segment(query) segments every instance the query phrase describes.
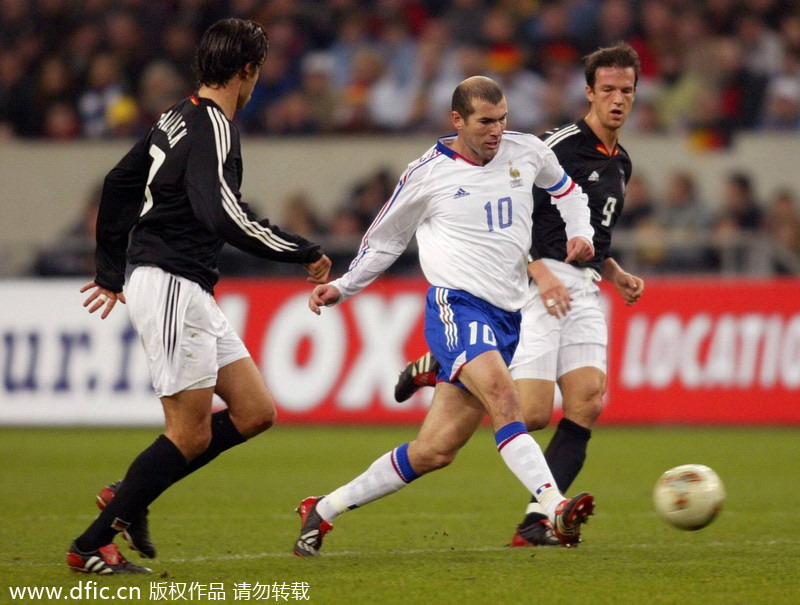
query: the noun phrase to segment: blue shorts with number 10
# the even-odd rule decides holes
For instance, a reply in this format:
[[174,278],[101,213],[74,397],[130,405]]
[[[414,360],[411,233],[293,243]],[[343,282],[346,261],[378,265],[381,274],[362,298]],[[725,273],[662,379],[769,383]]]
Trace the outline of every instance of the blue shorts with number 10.
[[436,381],[446,381],[465,389],[457,377],[463,365],[486,351],[497,350],[508,366],[512,358],[520,337],[521,311],[510,312],[500,309],[464,291],[431,286],[427,292],[425,327],[425,337],[430,350],[441,365]]

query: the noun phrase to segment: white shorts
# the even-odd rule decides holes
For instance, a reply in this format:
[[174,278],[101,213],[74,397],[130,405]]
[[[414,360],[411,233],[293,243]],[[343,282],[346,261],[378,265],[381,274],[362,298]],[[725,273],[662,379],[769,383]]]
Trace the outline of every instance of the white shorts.
[[234,331],[211,295],[193,281],[173,275],[153,266],[140,266],[134,270],[124,291],[131,322],[139,335],[145,351],[155,392],[160,397],[173,395],[184,390],[198,389],[216,385],[218,369],[250,355],[241,339]]
[[568,372],[583,367],[596,367],[605,373],[607,365],[607,346],[608,338],[606,321],[600,305],[600,291],[595,281],[599,276],[592,269],[580,269],[559,261],[544,259],[547,266],[561,281],[571,296],[571,309],[564,318],[554,317],[547,312],[535,283],[530,284],[530,295],[522,311],[522,324],[520,341],[509,368],[514,379],[530,378],[555,381]]

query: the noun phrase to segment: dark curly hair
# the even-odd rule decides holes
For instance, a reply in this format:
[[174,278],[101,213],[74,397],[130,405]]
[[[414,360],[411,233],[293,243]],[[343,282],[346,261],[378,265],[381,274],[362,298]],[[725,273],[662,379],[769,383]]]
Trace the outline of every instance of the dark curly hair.
[[266,58],[268,46],[268,37],[263,27],[254,21],[235,18],[229,18],[218,21],[206,30],[201,39],[196,52],[193,67],[194,72],[200,84],[212,86],[224,84],[237,74],[243,74],[245,67],[249,64],[262,65]]

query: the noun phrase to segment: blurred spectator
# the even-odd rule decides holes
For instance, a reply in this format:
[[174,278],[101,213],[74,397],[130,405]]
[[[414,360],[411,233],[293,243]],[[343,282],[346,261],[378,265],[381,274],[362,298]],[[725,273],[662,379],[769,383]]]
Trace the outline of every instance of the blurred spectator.
[[416,66],[418,51],[418,40],[413,36],[409,26],[401,15],[392,14],[382,27],[377,41],[377,45],[383,57],[388,77],[394,82],[396,87],[402,90],[408,89],[416,75]]
[[691,54],[684,62],[684,58],[675,48],[659,56],[659,76],[652,86],[652,103],[660,125],[665,131],[682,132],[687,131],[697,105],[698,98],[708,85],[707,68],[702,58],[704,53],[699,52]]
[[347,210],[339,211],[334,217],[329,228],[329,235],[336,240],[339,245],[343,243],[352,244],[352,238],[360,238],[363,234],[362,223],[356,215],[351,211]]
[[37,76],[33,102],[35,108],[34,113],[41,115],[42,109],[54,101],[74,101],[77,97],[77,87],[66,61],[59,55],[52,55],[45,58],[42,62]]
[[77,139],[81,134],[81,122],[76,107],[67,101],[55,101],[45,108],[42,120],[42,128],[41,133],[44,137],[55,140],[70,140]]
[[754,231],[761,228],[763,212],[756,198],[750,177],[745,172],[734,172],[727,177],[724,188],[720,214],[717,218],[717,222],[721,230],[726,232],[730,229],[741,231]]
[[337,37],[329,49],[334,61],[332,76],[335,88],[343,91],[354,79],[355,64],[357,55],[374,50],[374,44],[368,34],[364,15],[352,8],[343,16],[338,24]]
[[179,72],[182,81],[192,88],[196,87],[195,77],[191,68],[193,59],[194,49],[198,42],[197,31],[186,21],[174,21],[167,24],[162,34],[160,41],[161,47],[160,60],[168,62]]
[[739,0],[707,0],[704,4],[705,12],[705,17],[715,34],[725,36],[733,34],[735,31],[739,7]]
[[[147,45],[144,40],[142,30],[136,14],[133,9],[114,9],[106,16],[104,32],[104,40],[107,51],[115,57],[121,80],[126,86],[138,82],[145,67],[152,58]],[[142,10],[149,6],[149,3],[144,3]]]
[[[639,54],[641,65],[641,73],[640,78],[646,80],[656,80],[670,77],[670,73],[677,71],[678,66],[683,62],[680,51],[678,38],[680,30],[680,13],[674,9],[671,5],[660,0],[648,0],[642,4],[639,27],[632,37],[630,42]],[[665,55],[669,61],[664,61]]]
[[80,214],[74,222],[63,235],[37,253],[35,260],[31,269],[33,275],[45,277],[60,277],[91,276],[95,275],[95,230],[102,188],[102,184],[98,184],[89,193],[81,208]]
[[780,18],[780,31],[781,39],[784,49],[784,54],[800,54],[800,11],[795,10],[794,12],[789,12]]
[[80,24],[66,36],[63,53],[72,73],[76,79],[85,82],[90,66],[93,57],[100,52],[102,44],[102,34],[99,26],[91,20]]
[[413,119],[414,101],[416,97],[419,82],[417,60],[419,49],[417,42],[411,38],[409,28],[401,18],[393,17],[383,26],[378,43],[382,67],[369,92],[369,118],[379,129],[399,131],[405,128]]
[[282,218],[279,224],[284,230],[295,233],[309,239],[318,239],[323,235],[325,228],[315,209],[316,204],[307,192],[299,190],[292,193],[284,200],[283,205]]
[[448,30],[455,45],[469,45],[474,44],[480,39],[482,34],[481,30],[487,8],[486,3],[480,0],[452,0],[448,5],[443,14],[443,18],[447,24]]
[[625,197],[623,210],[616,223],[616,228],[622,230],[629,230],[634,229],[644,222],[653,218],[656,212],[656,208],[651,191],[650,183],[642,176],[634,173],[631,177],[625,190]]
[[698,234],[709,228],[711,221],[707,202],[700,198],[694,178],[686,171],[676,171],[671,174],[668,181],[664,204],[659,210],[658,217],[659,223],[674,234]]
[[115,133],[108,117],[115,104],[124,100],[126,96],[126,89],[119,65],[115,56],[110,53],[105,52],[94,56],[90,64],[88,76],[88,87],[80,96],[78,103],[78,108],[82,124],[83,133],[90,138],[98,138],[107,137]]
[[310,118],[317,133],[329,133],[334,131],[337,125],[336,118],[339,97],[332,84],[333,61],[329,54],[320,52],[309,53],[303,60],[301,71],[301,86],[300,91],[309,107]]
[[596,48],[609,46],[619,40],[626,40],[631,37],[635,27],[635,22],[632,2],[628,0],[604,0],[600,6],[595,22],[595,29],[592,38],[594,48],[586,49],[588,53]]
[[312,135],[320,131],[313,112],[313,107],[308,97],[301,91],[297,90],[288,93],[271,106],[265,109],[263,120],[266,126],[266,132],[278,135]]
[[138,88],[138,103],[141,113],[140,122],[148,125],[152,124],[162,112],[193,92],[193,87],[186,81],[172,63],[166,61],[158,60],[148,64],[142,73]]
[[663,206],[659,210],[657,218],[659,224],[665,231],[669,239],[670,247],[664,263],[666,269],[678,272],[696,271],[703,268],[707,252],[699,244],[711,225],[711,217],[707,210],[707,204],[699,196],[694,178],[688,172],[678,171],[670,176]]
[[[443,57],[443,52],[447,52],[451,49],[445,49],[440,40],[425,39],[420,43],[417,56],[416,71],[412,85],[412,95],[407,122],[405,126],[408,131],[436,131],[443,120],[443,116],[447,115],[450,103],[446,98],[436,94],[438,82],[445,79],[445,69],[447,60],[452,56]],[[441,25],[441,21],[435,21],[436,26]]]
[[769,77],[778,73],[782,68],[784,50],[780,35],[771,29],[765,21],[753,10],[744,10],[737,19],[736,34],[744,53],[744,64],[748,71],[759,76]]
[[770,83],[767,89],[766,99],[763,118],[761,122],[761,128],[765,130],[772,130],[794,132],[800,131],[800,79],[783,76],[779,76]]
[[[536,54],[546,55],[550,47],[568,46],[574,48],[577,55],[579,52],[570,31],[571,17],[566,3],[556,2],[543,2],[536,13],[522,25],[522,30],[526,40],[531,46]],[[542,69],[543,60],[538,67]]]
[[367,231],[377,214],[394,190],[395,178],[387,168],[381,168],[354,185],[346,198],[340,205],[339,210],[332,220],[331,230],[333,234],[340,236],[360,235]]
[[27,0],[2,0],[0,3],[0,40],[4,40],[11,39],[20,32],[29,31],[35,27],[35,18],[33,8],[33,4]]
[[[365,132],[374,131],[376,124],[373,119],[373,103],[382,102],[381,98],[373,99],[373,87],[384,74],[384,66],[382,56],[371,46],[356,50],[352,58],[352,68],[350,74],[351,79],[343,89],[337,113],[337,121],[342,132]],[[403,111],[407,109],[398,104],[397,107],[391,106],[396,111]]]
[[[794,256],[796,262],[800,262],[800,204],[794,191],[783,188],[776,192],[768,206],[762,229],[769,239]],[[792,269],[779,259],[773,268],[780,274],[793,273]]]
[[30,124],[28,118],[28,97],[26,93],[25,68],[20,56],[12,49],[4,49],[0,47],[0,123],[5,124],[9,131],[18,136],[31,136],[35,133],[30,131]]
[[659,225],[655,217],[651,216],[640,221],[632,233],[635,253],[630,263],[625,259],[625,266],[635,266],[643,273],[656,273],[664,271],[665,263],[668,259],[667,241],[667,234],[661,225]]
[[716,69],[714,85],[718,92],[720,100],[719,111],[723,123],[732,130],[753,127],[759,118],[764,95],[764,88],[767,81],[766,76],[753,71],[745,64],[745,52],[739,42],[732,38],[721,38],[715,45],[713,60]]
[[298,89],[300,85],[298,74],[292,70],[290,58],[287,54],[278,51],[274,52],[270,48],[269,59],[262,67],[259,78],[254,88],[250,102],[242,109],[237,112],[236,120],[245,130],[262,134],[270,132],[267,117],[271,108],[290,93]]

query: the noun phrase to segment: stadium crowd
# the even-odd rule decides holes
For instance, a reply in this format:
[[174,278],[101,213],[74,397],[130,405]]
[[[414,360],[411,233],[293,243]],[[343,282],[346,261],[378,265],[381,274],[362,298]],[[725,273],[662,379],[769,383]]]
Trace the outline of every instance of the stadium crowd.
[[91,0],[1,0],[0,5],[0,129],[5,137],[96,138],[137,135],[161,110],[194,89],[194,78],[187,68],[200,32],[220,16],[250,17],[267,25],[271,52],[250,106],[236,118],[250,134],[299,134],[382,132],[436,132],[446,127],[450,91],[466,76],[480,72],[495,78],[508,93],[514,129],[539,132],[572,119],[584,109],[581,56],[619,38],[631,42],[643,61],[637,105],[627,130],[642,132],[691,132],[704,144],[721,145],[739,129],[798,130],[800,126],[800,7],[789,0]]
[[[514,110],[508,121],[512,129],[538,133],[580,117],[586,111],[581,57],[597,48],[623,38],[631,43],[641,56],[642,70],[636,101],[626,133],[684,133],[699,148],[725,147],[740,130],[800,132],[800,8],[795,0],[100,0],[0,0],[0,138],[67,140],[139,136],[163,109],[195,90],[194,76],[187,68],[199,36],[209,24],[225,16],[249,17],[265,24],[270,37],[269,55],[249,105],[235,116],[239,127],[251,136],[448,132],[450,93],[463,78],[478,72],[500,82]],[[629,240],[656,244],[637,247],[637,260],[647,271],[714,270],[722,261],[702,246],[692,246],[700,231],[722,244],[743,233],[767,233],[795,254],[800,253],[800,212],[796,191],[778,190],[770,200],[755,200],[749,174],[731,174],[720,200],[700,200],[690,174],[673,174],[664,192],[650,192],[644,166],[637,166],[623,216]],[[315,201],[301,193],[286,202],[288,227],[345,239],[361,232],[392,188],[395,174],[366,175],[329,224],[315,216]]]

